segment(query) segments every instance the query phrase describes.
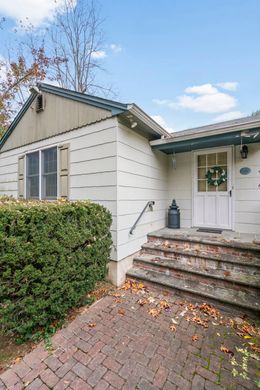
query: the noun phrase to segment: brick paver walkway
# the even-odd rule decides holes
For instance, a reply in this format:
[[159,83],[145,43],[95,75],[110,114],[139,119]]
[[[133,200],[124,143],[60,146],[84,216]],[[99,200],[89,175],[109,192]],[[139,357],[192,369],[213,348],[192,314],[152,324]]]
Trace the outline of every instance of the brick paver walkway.
[[[29,390],[62,389],[97,389],[101,390],[124,389],[138,389],[142,390],[155,389],[173,390],[200,389],[256,389],[256,371],[257,361],[251,357],[244,359],[244,369],[241,368],[243,353],[237,351],[236,347],[244,346],[245,341],[237,335],[232,327],[221,324],[223,320],[227,321],[227,317],[215,319],[194,311],[193,307],[188,308],[174,295],[160,295],[159,291],[141,292],[120,291],[123,296],[107,296],[92,306],[84,313],[79,316],[67,327],[57,332],[53,338],[53,351],[48,353],[41,344],[21,361],[0,376],[0,389],[25,389]],[[233,351],[238,366],[231,365],[231,354],[220,351],[221,344]],[[190,320],[198,316],[208,321],[208,329]],[[235,377],[231,374],[234,367],[238,373]],[[241,372],[250,379],[242,379]],[[192,341],[192,336],[198,336],[198,340]]]

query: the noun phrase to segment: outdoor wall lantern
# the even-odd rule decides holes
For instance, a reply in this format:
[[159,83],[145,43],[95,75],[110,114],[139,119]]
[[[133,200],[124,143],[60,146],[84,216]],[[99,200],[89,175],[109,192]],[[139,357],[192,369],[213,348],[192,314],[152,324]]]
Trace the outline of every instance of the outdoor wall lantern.
[[242,145],[240,150],[241,158],[243,159],[247,159],[248,151],[248,146],[246,145]]

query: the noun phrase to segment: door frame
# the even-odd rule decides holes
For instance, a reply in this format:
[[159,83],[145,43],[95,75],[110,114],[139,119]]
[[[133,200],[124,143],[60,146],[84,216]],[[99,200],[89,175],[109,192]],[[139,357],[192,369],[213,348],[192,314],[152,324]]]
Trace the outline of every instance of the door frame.
[[200,227],[195,225],[195,218],[194,214],[195,200],[195,189],[197,185],[197,179],[196,181],[197,173],[197,165],[196,156],[199,154],[206,154],[211,152],[215,152],[230,151],[231,159],[231,165],[229,177],[229,182],[228,191],[232,190],[232,194],[230,204],[230,211],[229,209],[230,217],[230,230],[234,230],[234,202],[235,198],[234,183],[234,176],[235,178],[234,172],[235,164],[234,145],[230,145],[222,147],[215,147],[204,149],[200,149],[192,151],[192,227]]

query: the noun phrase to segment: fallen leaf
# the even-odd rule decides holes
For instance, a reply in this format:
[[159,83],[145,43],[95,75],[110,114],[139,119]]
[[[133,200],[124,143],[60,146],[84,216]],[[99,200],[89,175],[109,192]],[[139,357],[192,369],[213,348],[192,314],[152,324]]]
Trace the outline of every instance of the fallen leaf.
[[186,307],[187,309],[192,311],[197,309],[198,305],[197,307],[197,304],[194,305],[190,303],[190,305],[189,303]]
[[121,297],[121,293],[115,292],[113,293],[110,294],[110,295],[116,298],[117,298]]
[[260,347],[259,347],[254,344],[251,346],[251,349],[255,352],[260,353]]
[[96,325],[96,323],[94,322],[89,322],[88,325],[89,328],[94,328]]
[[121,316],[125,315],[125,310],[123,309],[119,309],[118,312],[118,314],[123,315]]
[[178,322],[173,318],[171,319],[172,323],[177,324]]
[[142,283],[139,283],[133,280],[127,279],[124,284],[121,288],[121,289],[126,290],[131,290],[132,293],[137,293],[141,291],[144,291],[145,287],[146,286]]
[[148,313],[154,317],[158,317],[161,313],[161,309],[159,308],[153,308],[149,310]]
[[195,317],[186,317],[186,319],[187,321],[197,323],[199,325],[203,326],[204,328],[208,328],[208,319],[202,319],[202,318],[198,316],[193,316]]
[[155,302],[155,298],[154,298],[151,296],[147,298],[149,302],[150,303],[154,303]]
[[193,340],[191,341],[198,341],[199,340],[199,336],[197,335],[193,335],[191,339]]
[[115,300],[115,303],[119,304],[123,302],[121,298],[115,298],[114,302]]
[[169,325],[171,326],[169,327],[172,332],[175,332],[176,330],[176,326],[172,324],[173,325]]
[[146,298],[142,298],[137,301],[137,302],[140,306],[144,306],[144,305],[149,303],[148,299]]
[[232,274],[228,271],[225,271],[224,274],[225,277],[227,277],[231,275]]
[[221,336],[220,333],[216,333],[219,338]]
[[214,317],[215,319],[220,316],[220,312],[215,308],[212,305],[204,303],[203,304],[199,306],[199,310],[203,312],[204,314]]
[[21,361],[22,359],[22,357],[18,357],[15,359],[15,363],[17,363]]
[[160,307],[163,309],[169,309],[170,307],[169,303],[165,300],[163,300],[159,302]]
[[234,354],[228,347],[227,347],[223,345],[221,345],[220,350],[225,353],[230,354],[233,358]]

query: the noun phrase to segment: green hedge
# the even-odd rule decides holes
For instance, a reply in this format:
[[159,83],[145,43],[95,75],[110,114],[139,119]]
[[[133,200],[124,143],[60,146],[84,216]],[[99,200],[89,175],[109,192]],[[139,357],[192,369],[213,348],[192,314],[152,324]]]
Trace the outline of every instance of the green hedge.
[[112,243],[110,231],[111,215],[103,206],[89,202],[24,202],[13,201],[2,198],[0,202],[0,326],[4,331],[19,334],[23,339],[30,338],[34,332],[47,327],[55,320],[62,319],[68,309],[78,304],[83,294],[92,290],[96,282],[105,276]]

